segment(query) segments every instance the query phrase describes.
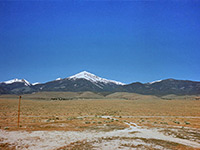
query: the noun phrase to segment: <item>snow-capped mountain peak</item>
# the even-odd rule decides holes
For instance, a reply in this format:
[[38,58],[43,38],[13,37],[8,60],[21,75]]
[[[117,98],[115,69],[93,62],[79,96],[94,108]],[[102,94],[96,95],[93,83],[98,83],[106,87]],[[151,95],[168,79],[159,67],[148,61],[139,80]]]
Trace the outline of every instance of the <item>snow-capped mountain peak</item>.
[[97,83],[98,82],[102,82],[107,84],[108,83],[113,83],[119,85],[123,85],[125,84],[117,81],[104,79],[105,78],[101,78],[93,74],[86,71],[82,71],[84,72],[81,72],[72,76],[71,76],[67,79],[72,79],[76,80],[77,79],[85,79],[90,81],[93,82]]
[[27,80],[23,79],[14,79],[7,81],[6,81],[2,83],[9,84],[10,84],[18,82],[24,83],[26,86],[30,86],[31,85]]

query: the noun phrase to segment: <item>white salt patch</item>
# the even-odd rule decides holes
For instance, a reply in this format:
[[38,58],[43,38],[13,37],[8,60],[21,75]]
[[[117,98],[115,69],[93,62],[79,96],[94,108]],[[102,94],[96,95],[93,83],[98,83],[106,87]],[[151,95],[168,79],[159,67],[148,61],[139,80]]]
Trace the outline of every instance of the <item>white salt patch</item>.
[[[126,123],[130,127],[123,130],[116,130],[108,132],[83,131],[82,132],[78,131],[34,131],[30,132],[22,131],[10,131],[0,130],[0,139],[2,139],[1,143],[8,143],[20,146],[20,149],[25,150],[27,145],[29,150],[50,150],[65,146],[71,143],[84,140],[91,141],[98,141],[99,138],[120,137],[130,137],[128,138],[135,137],[142,138],[159,139],[161,140],[174,142],[182,144],[196,148],[200,148],[200,144],[199,144],[195,142],[184,139],[175,138],[171,136],[167,136],[161,133],[160,133],[158,129],[145,129],[138,126],[134,123]],[[100,147],[100,149],[118,149],[121,144],[127,140],[116,140],[113,142],[106,141],[102,143],[97,143],[93,144],[97,147]],[[143,142],[139,141],[132,139],[133,144],[138,144]],[[138,131],[133,134],[130,134],[130,132],[135,132],[133,131]],[[109,116],[103,116],[103,118],[111,117]],[[125,146],[124,149],[126,149]]]

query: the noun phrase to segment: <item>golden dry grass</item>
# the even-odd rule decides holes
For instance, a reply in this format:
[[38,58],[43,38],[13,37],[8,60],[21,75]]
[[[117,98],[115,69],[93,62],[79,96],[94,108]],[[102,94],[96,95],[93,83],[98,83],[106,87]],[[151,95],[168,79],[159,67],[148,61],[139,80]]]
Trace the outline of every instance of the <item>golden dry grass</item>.
[[[104,131],[119,130],[130,127],[123,122],[133,122],[140,126],[153,127],[161,127],[165,130],[161,131],[165,134],[174,135],[179,138],[184,139],[190,139],[191,138],[198,142],[199,138],[199,134],[200,124],[200,101],[196,100],[183,100],[184,98],[180,100],[164,100],[157,97],[123,93],[117,93],[102,99],[88,99],[57,101],[43,100],[33,99],[30,94],[22,97],[21,106],[20,128],[17,128],[18,97],[7,96],[7,98],[0,98],[0,128],[7,130],[24,130],[29,131],[42,130],[53,131],[51,130],[74,131],[86,130]],[[146,143],[163,146],[164,147],[174,149],[196,149],[187,146],[171,142],[152,139],[141,139]],[[79,141],[59,148],[60,149],[92,149],[92,143],[83,143]],[[152,149],[151,147],[140,145],[137,146],[128,144],[130,145],[120,145],[129,148],[148,149]],[[89,96],[93,97],[94,93],[83,92],[85,93],[67,93],[68,96],[72,96],[75,94],[89,97]],[[8,143],[0,144],[0,149],[16,149]],[[53,93],[46,93],[47,98],[54,96]],[[177,128],[179,132],[172,132],[171,128]],[[102,116],[113,116],[109,117],[102,118]],[[57,93],[55,94],[66,94],[66,93]],[[27,99],[29,95],[31,99]],[[118,98],[124,98],[122,99],[116,99]],[[134,132],[129,134],[135,134]]]
[[[21,109],[21,119],[20,121],[21,129],[32,130],[78,130],[83,129],[87,127],[100,125],[103,124],[119,126],[124,126],[124,121],[133,121],[139,125],[152,126],[164,126],[168,125],[188,127],[200,128],[200,119],[198,118],[200,115],[200,101],[190,100],[162,100],[158,98],[154,99],[150,96],[148,100],[145,95],[144,98],[140,98],[139,100],[103,99],[78,100],[56,101],[50,101],[28,100],[22,98]],[[11,129],[16,129],[17,119],[18,99],[0,99],[0,126],[3,128],[8,127]],[[115,116],[119,121],[109,121],[109,119],[103,118],[97,116]],[[76,118],[79,116],[92,116],[94,117]],[[186,116],[198,117],[196,118],[191,118]],[[129,116],[135,116],[133,117],[127,117]]]

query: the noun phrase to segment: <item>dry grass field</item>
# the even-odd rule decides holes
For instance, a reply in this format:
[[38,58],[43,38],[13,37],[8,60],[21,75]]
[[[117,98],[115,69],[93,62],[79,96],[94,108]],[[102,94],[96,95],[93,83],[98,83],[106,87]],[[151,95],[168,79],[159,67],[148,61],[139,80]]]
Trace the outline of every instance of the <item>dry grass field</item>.
[[[83,143],[84,139],[78,139],[73,142],[55,147],[54,149],[95,149],[95,144],[98,149],[106,149],[105,144],[110,145],[109,143],[116,142],[119,146],[119,141],[126,141],[125,143],[121,143],[121,147],[114,148],[114,144],[110,149],[124,149],[128,148],[149,149],[154,148],[153,146],[157,145],[157,149],[161,149],[164,147],[170,149],[199,149],[198,145],[200,142],[200,101],[196,100],[191,100],[192,96],[186,97],[178,97],[174,100],[168,100],[153,96],[143,96],[138,94],[120,93],[116,93],[105,96],[89,93],[67,93],[69,98],[76,97],[74,100],[51,100],[51,97],[66,97],[66,93],[57,93],[59,96],[52,93],[44,95],[40,94],[26,95],[22,96],[21,109],[20,128],[17,127],[18,96],[0,96],[0,127],[3,134],[9,134],[18,132],[22,133],[27,132],[31,133],[34,132],[56,132],[82,132],[80,133],[86,132],[111,133],[118,131],[125,131],[128,127],[135,129],[128,133],[133,135],[139,133],[144,134],[146,133],[135,128],[129,123],[134,123],[142,129],[152,131],[149,129],[159,129],[159,134],[161,133],[166,136],[171,136],[174,138],[196,142],[198,146],[191,147],[192,143],[187,142],[184,146],[184,141],[173,142],[169,140],[158,139],[151,138],[141,135],[134,137],[124,136],[120,137],[116,135],[111,137],[99,137],[92,141]],[[2,142],[6,139],[0,137],[0,148],[15,149],[24,149],[24,146],[16,148],[16,146],[8,142]],[[130,144],[130,141],[139,141],[146,144]],[[96,95],[99,99],[92,99],[89,97],[95,97]],[[30,149],[35,149],[30,147],[26,145]],[[82,97],[88,97],[85,99]],[[43,149],[40,146],[39,149]]]

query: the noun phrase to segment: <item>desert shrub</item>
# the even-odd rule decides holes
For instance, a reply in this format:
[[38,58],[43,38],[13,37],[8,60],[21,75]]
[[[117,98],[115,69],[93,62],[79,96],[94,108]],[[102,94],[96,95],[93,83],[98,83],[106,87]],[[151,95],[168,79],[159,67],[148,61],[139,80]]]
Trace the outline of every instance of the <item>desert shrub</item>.
[[110,121],[104,120],[106,121],[103,122],[108,123],[112,122]]
[[4,127],[5,130],[8,130],[10,128],[8,127]]
[[51,119],[47,119],[49,120],[46,120],[46,122],[50,122]]
[[186,125],[191,124],[189,122],[185,121],[185,123]]
[[75,117],[68,117],[67,120],[71,120],[76,119]]
[[178,121],[174,121],[174,123],[179,124],[181,123]]
[[169,123],[165,122],[160,122],[160,124],[166,124],[167,125]]

